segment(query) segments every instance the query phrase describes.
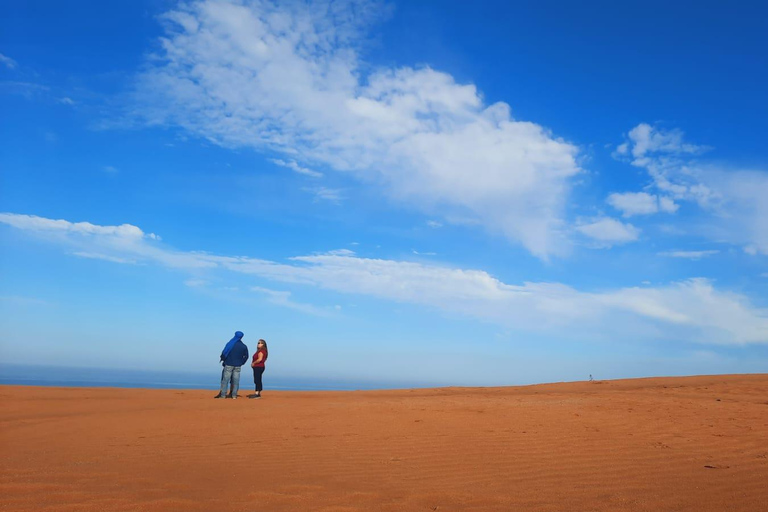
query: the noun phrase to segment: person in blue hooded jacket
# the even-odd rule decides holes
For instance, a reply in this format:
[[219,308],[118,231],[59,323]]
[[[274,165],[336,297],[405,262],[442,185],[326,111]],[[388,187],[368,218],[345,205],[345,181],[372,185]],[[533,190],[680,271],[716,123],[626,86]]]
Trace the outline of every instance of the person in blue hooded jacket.
[[[248,359],[249,355],[248,348],[242,341],[244,335],[241,331],[237,331],[234,336],[225,346],[220,356],[220,360],[223,367],[221,381],[220,392],[213,398],[231,398],[236,399],[239,388],[239,384],[241,367]],[[230,394],[227,396],[227,388],[230,388]]]

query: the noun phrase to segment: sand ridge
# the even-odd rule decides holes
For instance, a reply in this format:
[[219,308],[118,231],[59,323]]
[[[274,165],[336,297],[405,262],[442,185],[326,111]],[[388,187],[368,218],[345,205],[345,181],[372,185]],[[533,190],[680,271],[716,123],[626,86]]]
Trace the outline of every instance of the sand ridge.
[[0,386],[1,509],[19,511],[127,511],[372,510],[693,511],[768,511],[768,374],[582,382],[499,388],[450,388],[384,391],[326,392],[266,392],[263,400],[212,400],[215,391],[94,388],[55,388]]

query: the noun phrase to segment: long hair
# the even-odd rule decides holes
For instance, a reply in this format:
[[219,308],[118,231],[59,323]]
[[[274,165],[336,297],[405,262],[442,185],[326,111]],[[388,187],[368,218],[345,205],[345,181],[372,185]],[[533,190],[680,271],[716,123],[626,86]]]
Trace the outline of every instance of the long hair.
[[264,339],[260,339],[259,338],[258,343],[263,343],[263,348],[268,351],[268,348],[267,343]]

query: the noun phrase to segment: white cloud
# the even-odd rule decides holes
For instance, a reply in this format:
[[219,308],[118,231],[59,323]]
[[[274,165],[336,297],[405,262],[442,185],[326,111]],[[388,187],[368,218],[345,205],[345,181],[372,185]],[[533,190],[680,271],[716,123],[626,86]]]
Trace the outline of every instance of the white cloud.
[[696,278],[677,283],[661,288],[629,288],[606,294],[605,297],[616,307],[626,307],[641,315],[651,317],[681,326],[696,325],[706,339],[723,342],[733,334],[738,343],[753,342],[765,343],[768,339],[768,310],[753,308],[744,296],[734,293],[717,291],[708,279]]
[[7,68],[11,69],[15,69],[17,66],[17,62],[13,59],[1,53],[0,54],[0,64],[4,64]]
[[629,288],[599,293],[580,292],[568,286],[555,283],[526,283],[522,285],[506,285],[482,271],[456,269],[415,263],[341,256],[320,255],[293,258],[298,262],[309,265],[264,266],[264,262],[238,262],[241,271],[286,282],[300,282],[339,292],[361,294],[402,302],[419,304],[488,320],[507,326],[530,330],[558,330],[577,325],[594,336],[600,332],[616,334],[623,329],[626,313],[641,323],[640,330],[646,335],[654,330],[647,323],[660,322],[670,332],[696,342],[729,343],[768,342],[768,311],[755,309],[743,296],[716,291],[707,279],[693,279],[658,288]]
[[633,215],[656,213],[658,210],[658,204],[656,196],[642,192],[638,193],[613,193],[608,197],[607,202],[615,208],[622,211],[625,217]]
[[[768,310],[754,307],[744,295],[718,290],[706,279],[692,279],[657,287],[633,287],[595,292],[581,291],[560,283],[539,283],[507,284],[482,271],[403,261],[362,258],[346,252],[294,257],[287,263],[244,257],[220,256],[197,252],[181,252],[164,247],[134,226],[119,230],[114,226],[101,226],[10,214],[0,214],[0,222],[31,232],[44,234],[46,240],[67,245],[85,245],[89,252],[110,255],[116,261],[129,259],[197,273],[202,269],[248,275],[272,281],[425,306],[451,314],[461,314],[519,330],[551,332],[570,340],[620,337],[640,341],[647,339],[727,344],[768,343]],[[288,292],[272,290],[257,286],[254,290],[268,295],[273,302],[309,312],[315,307],[293,303]],[[53,231],[62,234],[59,238],[50,236]],[[71,226],[89,226],[83,229],[75,229]]]
[[109,174],[118,174],[119,172],[119,170],[113,166],[105,166],[101,169],[103,169],[103,171]]
[[159,246],[160,237],[152,233],[146,233],[134,225],[106,226],[97,225],[87,222],[71,222],[64,220],[56,220],[30,215],[7,213],[0,213],[0,223],[39,235],[52,242],[58,242],[74,247],[74,252],[81,256],[103,259],[109,258],[112,262],[133,264],[143,260],[157,262],[170,267],[192,269],[196,268],[215,267],[214,263],[206,262],[199,254],[181,252],[164,249]]
[[506,103],[485,104],[474,85],[457,83],[451,75],[428,68],[371,69],[359,60],[357,50],[363,33],[380,14],[376,4],[360,1],[313,4],[291,3],[202,1],[182,5],[164,17],[168,21],[161,53],[139,79],[137,116],[148,124],[173,125],[226,147],[248,147],[285,154],[299,165],[319,165],[342,172],[351,172],[368,183],[380,183],[388,194],[433,214],[477,218],[489,231],[503,235],[541,257],[563,253],[569,248],[562,217],[572,177],[579,172],[576,147],[534,123],[514,119]]
[[68,97],[63,97],[58,100],[59,102],[60,103],[71,106],[75,104],[74,100]]
[[[250,288],[252,291],[260,293],[266,296],[268,301],[273,304],[303,312],[309,314],[319,316],[327,316],[330,312],[309,304],[295,302],[291,298],[291,292],[274,290],[262,287],[254,286]],[[338,311],[338,307],[333,309]]]
[[700,168],[699,173],[700,179],[709,187],[717,191],[721,198],[716,208],[713,209],[713,217],[709,234],[713,238],[724,240],[750,248],[755,254],[768,255],[768,198],[768,172],[752,171],[728,171],[712,168]]
[[627,149],[623,154],[617,151],[619,158],[631,151],[632,165],[646,169],[654,181],[654,186],[667,196],[665,207],[677,209],[673,202],[674,199],[690,201],[695,201],[702,206],[712,205],[720,198],[716,192],[702,184],[695,169],[690,166],[690,162],[684,158],[711,149],[705,146],[699,146],[683,142],[683,132],[677,129],[664,130],[642,123],[629,132],[628,141],[624,143]]
[[330,255],[345,256],[351,256],[355,254],[355,252],[351,250],[347,249],[335,249],[337,250],[332,250],[325,253],[326,254]]
[[703,250],[701,251],[671,251],[659,252],[658,255],[663,256],[675,258],[695,259],[699,259],[717,254],[721,251],[717,250]]
[[629,217],[635,215],[644,215],[653,214],[661,211],[670,213],[674,213],[679,207],[673,200],[667,197],[661,197],[644,192],[613,193],[607,198],[607,202],[616,209],[622,211],[624,217]]
[[428,227],[435,229],[442,227],[443,225],[442,223],[434,220],[427,220],[426,223]]
[[199,288],[207,286],[210,283],[206,280],[202,279],[191,278],[184,281],[184,284],[189,287],[194,288]]
[[42,232],[64,232],[85,235],[121,238],[127,240],[141,239],[146,235],[142,230],[135,226],[128,224],[123,224],[119,226],[101,226],[86,222],[73,223],[65,220],[56,220],[30,215],[7,213],[0,213],[0,222],[24,230]]
[[294,160],[286,161],[279,159],[271,159],[271,161],[277,165],[288,168],[300,174],[302,174],[317,178],[324,176],[322,173],[300,166]]
[[98,253],[89,252],[81,251],[77,251],[72,253],[75,257],[76,256],[89,259],[99,259],[115,263],[128,264],[133,264],[137,263],[137,260],[130,258],[126,258],[110,255]]
[[671,198],[667,197],[660,196],[658,199],[659,206],[659,210],[663,212],[672,213],[676,212],[680,208]]
[[332,203],[339,204],[343,199],[342,191],[339,189],[330,188],[320,186],[322,187],[306,187],[301,189],[314,195],[316,201],[328,201]]
[[670,153],[674,154],[689,153],[700,153],[711,148],[704,146],[699,146],[683,142],[683,133],[680,129],[663,130],[645,123],[641,123],[631,130],[628,135],[629,143],[625,142],[620,148],[623,146],[623,152],[619,150],[620,153],[626,153],[630,144],[632,157],[639,158],[644,156],[648,153]]
[[585,224],[577,225],[576,230],[587,236],[600,242],[607,246],[635,241],[639,236],[641,230],[630,224],[626,224],[611,218],[603,217]]
[[659,191],[659,210],[671,212],[679,207],[674,201],[685,201],[699,205],[705,220],[697,222],[697,230],[699,234],[718,242],[726,241],[743,247],[749,253],[768,255],[768,195],[768,172],[757,170],[728,169],[720,165],[707,164],[691,159],[691,155],[700,153],[708,148],[683,142],[683,134],[680,130],[664,131],[642,123],[631,131],[626,152],[632,151],[632,165],[646,169],[653,182],[653,187]]

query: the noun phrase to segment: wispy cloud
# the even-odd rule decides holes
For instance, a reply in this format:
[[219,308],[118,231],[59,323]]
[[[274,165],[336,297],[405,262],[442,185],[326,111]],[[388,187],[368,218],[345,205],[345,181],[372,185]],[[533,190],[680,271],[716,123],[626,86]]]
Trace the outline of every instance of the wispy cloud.
[[703,184],[695,171],[685,158],[703,151],[708,148],[683,142],[683,132],[679,130],[666,131],[643,123],[630,130],[628,140],[619,148],[627,148],[617,152],[621,155],[628,154],[632,165],[646,169],[653,180],[656,189],[675,200],[695,201],[702,206],[712,205],[719,198],[716,192]]
[[120,172],[119,171],[116,167],[107,165],[109,166],[104,166],[102,169],[105,173],[110,174],[117,174]]
[[717,250],[703,250],[701,251],[671,251],[659,252],[658,255],[663,256],[675,258],[695,259],[699,259],[717,254],[721,251]]
[[575,229],[587,237],[595,240],[605,247],[609,247],[616,244],[621,244],[631,242],[637,240],[641,231],[631,224],[626,224],[611,218],[603,217],[578,225]]
[[115,263],[130,264],[137,264],[137,259],[127,258],[99,253],[88,252],[82,251],[77,251],[72,253],[74,255],[82,258],[93,259],[98,259],[107,261]]
[[34,305],[44,305],[49,303],[44,300],[32,297],[12,295],[13,296],[0,296],[0,301],[5,303],[25,306]]
[[89,222],[71,222],[61,219],[55,220],[32,215],[5,213],[0,213],[0,222],[24,230],[51,233],[66,233],[95,236],[100,235],[125,240],[137,240],[144,237],[155,238],[154,234],[146,234],[138,227],[128,224],[123,224],[119,226],[106,226],[96,225]]
[[673,213],[677,211],[679,207],[671,198],[662,196],[662,197],[642,192],[636,193],[611,193],[606,201],[612,206],[622,212],[624,217],[628,217],[636,215],[646,215],[661,212]]
[[310,304],[294,302],[291,298],[292,294],[288,291],[280,291],[256,286],[250,287],[250,290],[265,295],[270,303],[299,311],[305,313],[317,316],[326,316],[330,314],[331,310],[325,310]]
[[665,153],[678,155],[683,153],[694,154],[701,153],[712,148],[683,142],[684,133],[680,129],[663,130],[645,123],[641,123],[628,132],[627,140],[616,149],[619,155],[631,154],[635,158],[641,158],[650,153]]
[[[335,292],[360,295],[398,302],[422,305],[451,314],[461,314],[519,330],[556,332],[565,339],[609,338],[613,337],[725,344],[768,343],[768,310],[755,307],[745,295],[716,289],[711,281],[702,278],[690,279],[661,286],[631,287],[599,291],[581,291],[565,284],[541,282],[537,283],[507,284],[483,271],[396,260],[361,258],[348,251],[295,257],[284,263],[254,258],[177,251],[167,247],[135,226],[102,226],[5,213],[0,215],[0,222],[26,231],[42,234],[47,241],[84,247],[83,251],[113,256],[115,260],[128,259],[163,265],[177,270],[229,272],[297,286],[308,286]],[[287,293],[258,287],[258,291],[289,307],[295,307]]]
[[327,201],[338,205],[343,199],[343,194],[341,190],[332,188],[324,187],[304,187],[302,190],[311,194],[314,196],[316,201]]
[[[755,254],[768,254],[768,196],[768,172],[759,170],[725,169],[720,165],[708,164],[690,158],[711,148],[683,142],[683,131],[677,130],[666,131],[646,124],[641,124],[630,131],[628,139],[617,152],[619,158],[627,158],[632,165],[646,170],[653,182],[652,187],[659,192],[658,211],[665,211],[661,201],[665,198],[669,201],[667,210],[678,207],[674,201],[691,203],[699,207],[704,216],[698,233],[716,241],[728,241],[742,246],[747,252]],[[623,205],[633,211],[649,207],[648,194],[642,192],[633,194],[614,194],[608,197],[610,202],[619,208]]]
[[324,176],[322,173],[303,167],[297,164],[295,160],[286,161],[279,159],[271,159],[271,161],[277,165],[288,168],[298,173],[317,178]]
[[0,93],[20,95],[27,99],[31,99],[48,95],[50,91],[50,87],[40,84],[30,82],[16,81],[0,81]]
[[0,54],[0,64],[1,64],[10,69],[15,69],[17,66],[17,62],[13,59],[1,53]]
[[330,255],[341,256],[351,256],[355,254],[355,252],[351,250],[347,249],[338,249],[334,250],[328,251],[324,254]]
[[174,125],[203,138],[227,147],[247,147],[284,154],[300,168],[316,166],[356,175],[368,183],[375,179],[387,194],[433,214],[473,218],[493,232],[500,233],[543,258],[568,251],[564,206],[571,187],[570,179],[580,171],[576,161],[579,149],[532,122],[513,119],[508,103],[485,104],[475,85],[458,83],[451,75],[426,67],[381,68],[370,71],[357,52],[368,26],[382,17],[382,5],[364,0],[314,4],[259,1],[232,2],[211,0],[183,4],[164,16],[166,23],[161,55],[148,63],[148,70],[138,79],[136,116],[148,125]]

